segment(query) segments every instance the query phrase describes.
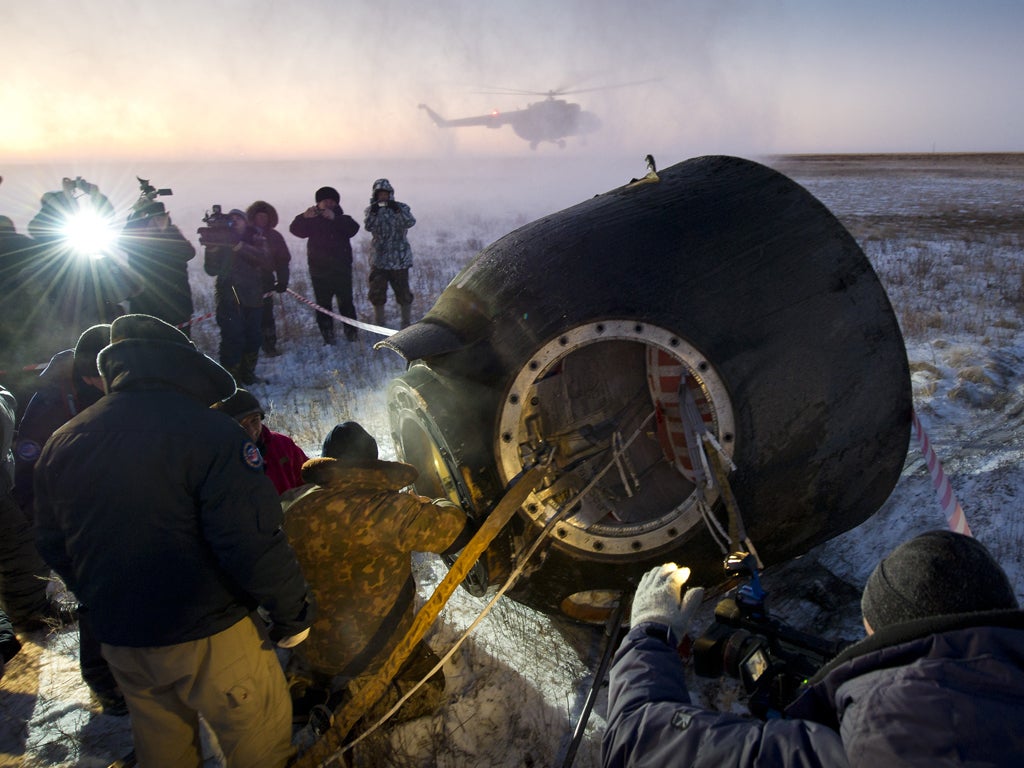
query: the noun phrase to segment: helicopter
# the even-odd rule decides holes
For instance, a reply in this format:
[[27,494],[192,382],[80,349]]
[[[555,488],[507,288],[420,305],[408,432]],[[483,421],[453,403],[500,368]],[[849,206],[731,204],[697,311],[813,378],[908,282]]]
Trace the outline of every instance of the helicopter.
[[441,128],[480,126],[497,129],[505,125],[511,125],[516,135],[529,142],[531,150],[535,150],[541,142],[551,142],[564,149],[567,137],[578,136],[593,133],[600,129],[601,122],[597,115],[582,108],[580,104],[568,102],[560,96],[603,90],[641,84],[637,82],[583,89],[569,90],[564,88],[546,91],[535,91],[511,89],[496,89],[481,92],[492,94],[546,96],[543,100],[528,104],[527,108],[504,112],[496,109],[485,115],[452,119],[446,119],[425,104],[419,104],[419,108],[425,110],[434,123]]

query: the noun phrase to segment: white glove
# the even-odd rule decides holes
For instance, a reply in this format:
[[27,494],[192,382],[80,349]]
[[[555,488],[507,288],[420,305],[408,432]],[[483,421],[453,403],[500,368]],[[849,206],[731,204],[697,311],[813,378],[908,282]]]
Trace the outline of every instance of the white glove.
[[283,649],[289,649],[294,647],[306,640],[310,632],[310,628],[307,628],[302,631],[294,635],[283,638],[277,642],[277,646]]
[[700,587],[683,589],[690,575],[690,568],[680,567],[673,563],[666,563],[651,570],[643,576],[638,586],[633,600],[630,622],[631,628],[643,622],[655,622],[670,627],[677,641],[682,639],[686,633],[692,617],[702,602],[704,589]]

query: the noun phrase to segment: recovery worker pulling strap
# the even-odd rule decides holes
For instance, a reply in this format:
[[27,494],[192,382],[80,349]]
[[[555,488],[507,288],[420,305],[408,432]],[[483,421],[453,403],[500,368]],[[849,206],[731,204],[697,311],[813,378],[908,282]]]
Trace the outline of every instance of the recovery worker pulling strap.
[[336,756],[349,732],[364,714],[383,694],[413,649],[425,635],[448,600],[495,537],[504,527],[549,470],[547,466],[537,465],[520,475],[471,539],[436,589],[417,614],[410,629],[395,648],[385,663],[377,673],[352,691],[352,697],[334,716],[331,728],[292,764],[297,768],[313,768],[327,763]]

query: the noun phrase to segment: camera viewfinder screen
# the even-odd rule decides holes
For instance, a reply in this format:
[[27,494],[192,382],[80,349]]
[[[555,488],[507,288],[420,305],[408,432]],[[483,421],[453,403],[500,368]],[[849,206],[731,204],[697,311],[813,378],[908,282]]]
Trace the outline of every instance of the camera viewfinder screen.
[[768,668],[768,661],[764,652],[761,648],[757,648],[742,662],[742,666],[744,675],[748,684],[756,683]]

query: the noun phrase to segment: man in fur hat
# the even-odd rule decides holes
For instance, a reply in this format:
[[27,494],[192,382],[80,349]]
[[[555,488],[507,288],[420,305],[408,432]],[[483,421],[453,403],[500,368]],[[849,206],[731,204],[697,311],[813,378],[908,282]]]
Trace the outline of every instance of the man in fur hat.
[[[97,363],[109,394],[56,431],[43,450],[36,468],[36,541],[42,555],[90,611],[95,632],[129,707],[138,762],[145,766],[201,764],[199,715],[210,725],[231,765],[283,767],[292,756],[291,706],[285,679],[272,645],[291,647],[305,638],[313,616],[305,581],[281,527],[281,509],[273,485],[264,473],[261,455],[243,428],[209,406],[235,392],[235,382],[226,370],[200,352],[181,331],[147,315],[126,315],[110,324],[110,344],[100,352]],[[270,633],[251,617],[260,606],[273,623]]]

